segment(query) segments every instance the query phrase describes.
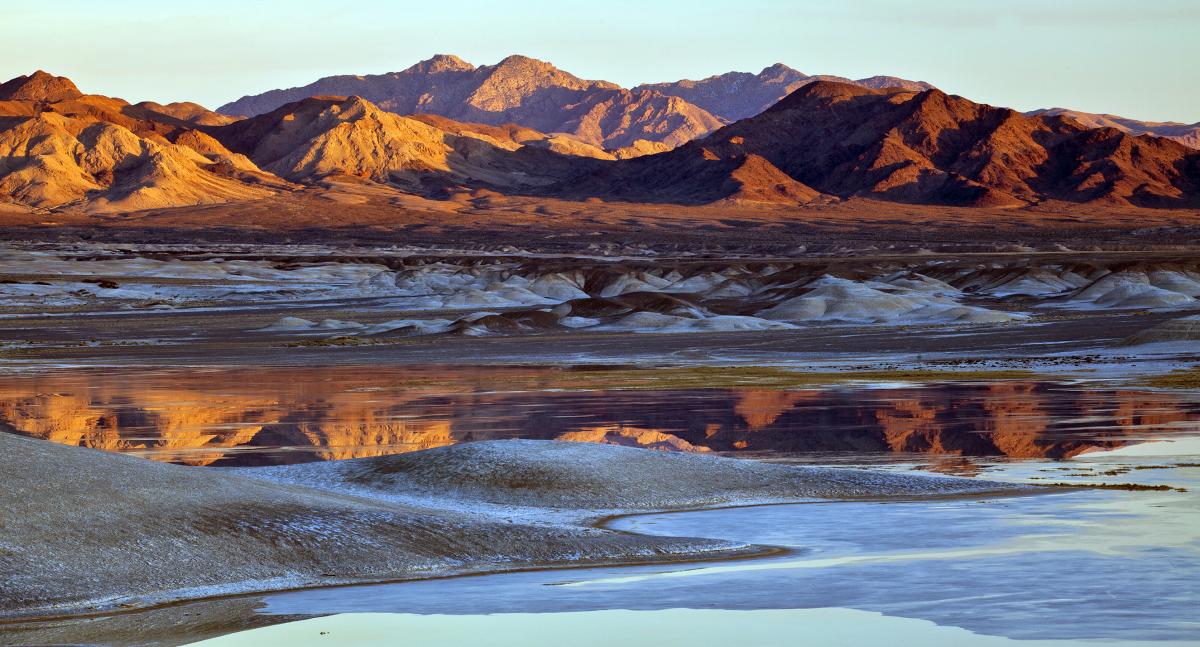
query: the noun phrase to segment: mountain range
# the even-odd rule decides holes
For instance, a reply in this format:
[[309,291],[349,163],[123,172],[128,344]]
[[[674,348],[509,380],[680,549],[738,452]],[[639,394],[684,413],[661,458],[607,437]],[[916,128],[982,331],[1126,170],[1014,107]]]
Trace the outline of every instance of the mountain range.
[[68,79],[39,71],[29,76],[21,76],[0,85],[0,196],[11,202],[33,208],[61,208],[80,207],[90,211],[132,211],[146,208],[255,200],[271,194],[275,189],[288,187],[288,183],[262,171],[246,157],[234,154],[200,129],[206,125],[228,123],[227,118],[192,104],[130,104],[120,99],[84,94]]
[[[1107,126],[1095,128],[1072,114],[1027,114],[977,103],[920,84],[879,79],[849,83],[804,77],[778,66],[758,75],[714,77],[691,85],[713,109],[731,115],[793,84],[797,87],[764,111],[671,145],[637,138],[625,150],[557,130],[537,128],[530,123],[480,123],[540,105],[549,113],[583,95],[602,93],[638,101],[669,97],[660,89],[624,90],[602,82],[584,81],[536,61],[511,57],[496,66],[475,68],[449,56],[421,63],[420,78],[446,81],[418,103],[445,112],[482,117],[476,121],[458,120],[431,111],[400,115],[408,104],[391,103],[392,111],[361,95],[308,95],[247,118],[229,116],[189,103],[136,103],[82,92],[68,79],[40,72],[0,84],[0,201],[10,208],[114,212],[233,202],[249,204],[273,195],[328,191],[348,183],[393,195],[413,194],[439,200],[486,191],[528,198],[692,205],[721,204],[794,206],[859,199],[972,207],[1018,207],[1059,202],[1131,207],[1200,207],[1200,152],[1172,140]],[[721,104],[720,96],[744,102]]]
[[1136,135],[1146,134],[1171,139],[1192,148],[1200,149],[1200,122],[1189,124],[1177,122],[1156,122],[1142,121],[1110,114],[1098,114],[1060,108],[1051,108],[1025,112],[1030,116],[1051,116],[1060,115],[1068,117],[1089,128],[1112,128]]
[[676,97],[650,91],[632,91],[604,81],[582,80],[547,63],[523,56],[510,56],[494,65],[476,67],[456,57],[442,54],[396,73],[367,76],[337,76],[324,78],[304,87],[272,91],[238,100],[217,109],[222,114],[252,116],[269,112],[294,101],[313,96],[360,96],[385,110],[399,114],[433,114],[460,121],[497,125],[516,123],[545,133],[564,133],[590,145],[615,150],[645,141],[673,147],[720,127],[724,122],[707,112]]
[[451,55],[438,55],[399,72],[365,76],[350,75],[326,77],[304,86],[248,96],[217,108],[222,115],[255,116],[311,96],[360,96],[385,110],[400,114],[434,114],[455,120],[495,125],[515,123],[543,132],[565,134],[591,145],[613,151],[618,157],[667,150],[708,133],[724,124],[759,113],[803,84],[817,80],[836,80],[871,87],[895,86],[910,89],[930,89],[928,84],[881,76],[857,81],[835,77],[811,77],[779,63],[755,75],[735,72],[696,81],[643,85],[629,90],[607,81],[584,80],[543,61],[523,56],[509,56],[495,65],[475,66]]
[[906,90],[919,91],[933,89],[933,85],[923,82],[906,80],[890,76],[875,76],[857,80],[828,75],[810,76],[782,64],[775,64],[757,73],[731,72],[706,78],[700,81],[682,80],[676,82],[638,85],[634,90],[647,90],[678,97],[703,109],[729,123],[759,114],[804,85],[817,81],[833,81],[874,89],[893,87]]
[[535,140],[546,136],[532,130],[527,136],[517,132],[508,138],[481,125],[407,117],[389,112],[358,96],[346,97],[313,97],[291,103],[270,112],[227,125],[203,129],[236,154],[243,154],[263,169],[293,182],[316,182],[332,177],[349,177],[390,185],[415,193],[434,193],[456,185],[479,185],[513,191],[528,191],[573,177],[601,161],[589,156],[555,152],[551,147],[524,143],[521,139]]
[[1016,207],[1054,201],[1150,207],[1185,207],[1200,204],[1200,153],[1172,140],[1128,133],[1114,128],[1090,128],[1066,116],[1027,116],[1012,110],[977,103],[933,89],[917,92],[895,88],[876,90],[839,82],[819,81],[805,85],[759,115],[735,123],[671,151],[611,165],[559,188],[572,197],[599,196],[631,201],[711,201],[725,199],[789,202],[819,193],[841,197],[861,197],[916,204]]

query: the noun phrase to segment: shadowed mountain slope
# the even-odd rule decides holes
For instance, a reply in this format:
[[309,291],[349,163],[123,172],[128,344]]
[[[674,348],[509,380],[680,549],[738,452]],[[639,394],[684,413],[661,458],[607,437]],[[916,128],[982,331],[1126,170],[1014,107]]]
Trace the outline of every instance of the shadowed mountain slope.
[[548,134],[512,123],[495,126],[480,123],[460,122],[432,114],[414,114],[409,117],[452,134],[469,136],[484,140],[506,149],[515,150],[523,146],[547,149],[561,154],[610,160],[615,159],[613,154],[599,147],[565,134]]
[[224,125],[234,122],[237,118],[211,111],[198,104],[191,102],[175,102],[167,104],[162,104],[146,101],[137,103],[133,107],[171,117],[198,126],[213,126]]
[[[760,115],[736,123],[672,151],[607,167],[602,171],[559,188],[575,196],[605,196],[629,201],[691,195],[697,202],[731,195],[716,188],[731,170],[754,158],[758,176],[786,177],[816,191],[842,197],[861,196],[899,202],[963,206],[1022,206],[1052,200],[1150,207],[1190,207],[1200,203],[1200,154],[1172,140],[1133,135],[1110,128],[1090,129],[1063,117],[1028,117],[1009,109],[980,104],[938,91],[875,90],[837,82],[819,81],[804,86]],[[762,180],[757,193],[775,196],[776,201],[791,201],[786,191],[770,191],[771,180]]]

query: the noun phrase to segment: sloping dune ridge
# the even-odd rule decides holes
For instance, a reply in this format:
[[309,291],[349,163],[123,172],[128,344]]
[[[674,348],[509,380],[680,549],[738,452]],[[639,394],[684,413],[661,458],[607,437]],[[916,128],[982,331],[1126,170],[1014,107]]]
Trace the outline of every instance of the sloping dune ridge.
[[753,547],[702,539],[649,537],[610,532],[587,526],[586,519],[606,511],[664,509],[760,500],[963,494],[1010,490],[1012,486],[973,480],[785,466],[603,445],[536,441],[483,442],[410,454],[308,465],[286,470],[267,468],[230,472],[178,466],[0,434],[0,462],[9,495],[0,500],[0,583],[4,591],[0,616],[60,615],[87,609],[143,606],[216,595],[373,580],[402,579],[543,565],[663,560],[735,554]]
[[1024,321],[1035,314],[1058,310],[1171,310],[1193,308],[1200,297],[1200,267],[1192,260],[1180,260],[1161,263],[914,262],[847,268],[800,263],[715,263],[700,266],[640,265],[621,268],[605,263],[572,265],[531,262],[458,263],[442,260],[379,272],[361,287],[372,293],[395,295],[394,307],[404,310],[477,310],[470,313],[422,319],[399,319],[367,325],[335,320],[317,321],[287,316],[262,331],[313,334],[397,335],[443,333],[472,336],[574,331],[668,333],[787,329],[813,324],[880,325],[1008,324]]

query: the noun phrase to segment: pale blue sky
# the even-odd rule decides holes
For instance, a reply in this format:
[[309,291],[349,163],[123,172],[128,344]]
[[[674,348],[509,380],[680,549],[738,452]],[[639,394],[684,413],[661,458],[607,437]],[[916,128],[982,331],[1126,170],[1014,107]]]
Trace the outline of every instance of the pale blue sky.
[[925,81],[975,100],[1022,109],[1057,106],[1156,120],[1200,121],[1200,0],[1006,0],[999,2],[937,0],[809,2],[801,0],[559,0],[551,2],[466,0],[403,2],[312,0],[210,0],[203,2],[148,0],[57,0],[39,3],[1,0],[0,5],[0,77],[7,79],[39,68],[73,78],[82,90],[134,100],[195,100],[211,108],[249,93],[304,84],[324,75],[397,71],[435,53],[453,53],[477,65],[493,63],[513,52],[541,58],[582,77],[611,80],[623,85],[701,77],[730,70],[754,71],[779,61],[807,73],[860,77],[883,73]]

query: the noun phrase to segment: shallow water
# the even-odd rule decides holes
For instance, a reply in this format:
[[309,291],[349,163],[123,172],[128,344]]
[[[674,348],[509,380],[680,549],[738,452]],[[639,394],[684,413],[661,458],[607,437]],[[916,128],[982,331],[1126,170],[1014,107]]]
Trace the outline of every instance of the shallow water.
[[[345,614],[296,622],[218,638],[196,644],[214,647],[326,644],[361,645],[393,644],[397,636],[404,636],[408,644],[426,644],[450,647],[485,644],[491,647],[524,647],[535,645],[607,646],[617,644],[630,647],[691,647],[737,645],[767,647],[782,645],[896,645],[998,647],[1002,646],[1051,647],[1096,644],[1082,641],[1016,641],[1002,637],[975,634],[956,627],[940,626],[930,622],[841,608],[735,611],[707,609],[671,609],[656,611],[616,610],[543,614],[501,614],[462,616],[399,614]],[[1188,644],[1138,640],[1102,642],[1111,647],[1129,647],[1145,645]]]
[[[604,442],[681,451],[729,452],[758,457],[792,457],[824,462],[851,460],[904,460],[911,455],[1004,456],[1014,458],[1060,458],[1093,449],[1200,430],[1200,393],[1156,391],[1095,383],[1060,383],[1039,381],[855,384],[785,388],[740,387],[702,388],[655,387],[653,378],[627,383],[593,380],[589,371],[548,368],[506,368],[343,366],[294,368],[66,369],[0,374],[0,429],[62,443],[130,453],[157,460],[197,465],[242,466],[353,458],[411,451],[473,440],[527,438]],[[970,464],[947,459],[941,468],[950,471],[970,471]]]
[[[612,628],[623,644],[643,644],[645,635],[671,636],[687,644],[728,644],[716,626],[751,623],[744,644],[793,644],[794,635],[825,644],[1000,645],[1119,640],[1121,644],[1200,643],[1200,437],[1200,393],[1159,391],[1106,384],[1027,381],[843,384],[788,387],[655,388],[654,380],[595,381],[592,372],[549,368],[347,367],[188,369],[64,369],[0,376],[0,430],[193,465],[259,465],[368,456],[495,438],[548,438],[619,443],[680,451],[711,451],[770,460],[940,471],[1017,482],[1127,483],[1188,489],[1163,491],[1078,490],[1023,497],[897,502],[830,502],[635,516],[614,520],[611,527],[639,533],[717,538],[787,548],[777,557],[694,564],[537,571],[382,585],[319,589],[190,604],[62,626],[29,636],[76,639],[106,629],[100,644],[142,644],[167,644],[267,624],[277,625],[215,644],[328,644],[371,644],[380,635],[435,636],[440,644],[455,644],[456,628],[471,627],[503,644],[555,644],[574,633]],[[522,626],[542,633],[511,634]]]
[[[1192,491],[1138,492],[1084,490],[1038,496],[911,502],[843,502],[753,507],[626,517],[612,527],[648,534],[716,537],[791,548],[791,555],[705,564],[533,572],[396,584],[293,592],[263,597],[260,612],[268,615],[371,613],[445,616],[440,627],[457,626],[453,616],[467,616],[472,623],[489,614],[573,614],[578,627],[597,620],[583,612],[697,610],[803,610],[809,613],[771,617],[797,636],[837,621],[839,608],[868,612],[850,622],[866,622],[861,636],[846,628],[845,644],[885,644],[868,639],[872,628],[913,644],[994,644],[987,637],[1026,641],[1124,640],[1200,642],[1200,494],[1200,467],[1168,467],[1150,470],[1133,469],[1125,476],[1069,477],[1073,481],[1166,483]],[[1056,469],[1063,463],[1003,463],[982,466],[988,478],[1023,481]],[[1119,467],[1174,465],[1182,459],[1135,459],[1099,456],[1073,469],[1103,472]],[[960,628],[964,633],[926,634],[929,623],[940,628]],[[780,632],[771,644],[789,644]],[[899,619],[920,620],[925,624],[907,624]]]

